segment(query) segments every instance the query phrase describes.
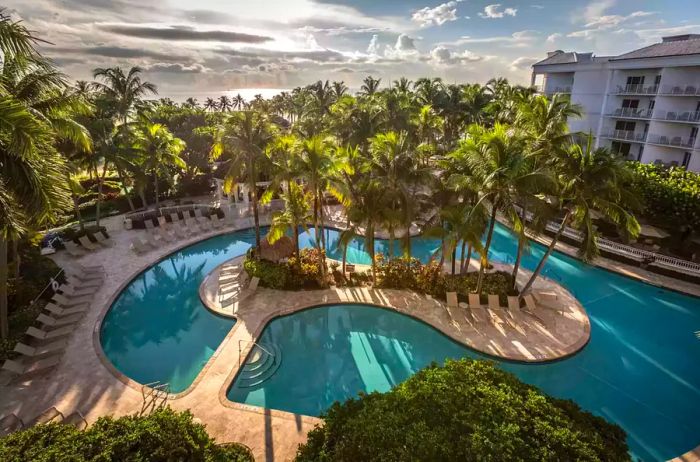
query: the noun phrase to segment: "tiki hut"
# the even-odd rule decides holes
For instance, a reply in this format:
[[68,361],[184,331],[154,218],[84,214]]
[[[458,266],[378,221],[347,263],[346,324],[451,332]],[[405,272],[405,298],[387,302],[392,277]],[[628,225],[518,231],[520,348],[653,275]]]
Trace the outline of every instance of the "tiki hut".
[[272,244],[266,239],[263,239],[260,246],[259,253],[260,258],[266,260],[274,262],[278,262],[281,260],[291,257],[295,251],[295,247],[292,239],[287,236],[283,236]]

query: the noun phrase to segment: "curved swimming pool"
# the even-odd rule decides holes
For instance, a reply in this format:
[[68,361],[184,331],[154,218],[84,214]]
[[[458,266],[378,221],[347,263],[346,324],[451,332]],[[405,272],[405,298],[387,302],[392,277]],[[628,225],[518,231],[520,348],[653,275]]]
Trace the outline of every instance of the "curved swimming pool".
[[[555,252],[547,263],[546,272],[578,297],[591,319],[591,341],[580,353],[566,360],[540,365],[501,363],[503,367],[554,396],[572,399],[584,408],[621,425],[627,432],[633,455],[647,461],[673,458],[693,448],[700,440],[700,370],[697,366],[700,344],[693,331],[700,330],[700,301],[696,298],[657,288],[607,271]],[[179,384],[179,392],[188,387],[231,327],[234,321],[216,317],[201,306],[196,289],[207,272],[223,261],[245,252],[255,239],[249,230],[205,240],[167,258],[133,280],[113,305],[102,326],[102,348],[118,370],[142,384],[154,380]],[[281,352],[281,363],[271,376],[242,393],[233,386],[228,392],[232,400],[315,415],[333,400],[392,385],[431,360],[441,362],[447,357],[480,356],[421,323],[405,332],[394,325],[404,326],[404,321],[385,321],[398,313],[371,308],[373,314],[351,317],[355,340],[346,344],[373,358],[373,365],[351,361],[345,350],[320,343],[330,334],[312,309],[270,322],[261,336],[274,336],[275,323],[307,324],[310,337],[298,335],[304,347],[292,348],[274,338],[269,341]],[[505,227],[497,226],[490,258],[507,262],[515,252],[516,243]],[[440,246],[436,240],[414,238],[413,255],[424,261]],[[348,262],[363,264],[370,262],[362,238],[355,239],[348,253]],[[329,257],[343,257],[337,247],[338,231],[325,230]],[[314,369],[304,372],[311,375],[287,374],[286,365],[295,365],[299,354]],[[535,244],[522,266],[533,269],[544,249]],[[290,390],[287,400],[276,391],[281,379]],[[307,360],[312,352],[325,355],[320,363]],[[377,239],[377,250],[386,252],[389,243]],[[309,246],[313,238],[305,234],[300,239],[302,246]],[[155,279],[160,271],[169,275],[163,283]],[[332,360],[339,354],[343,361]],[[423,343],[422,337],[433,339]]]

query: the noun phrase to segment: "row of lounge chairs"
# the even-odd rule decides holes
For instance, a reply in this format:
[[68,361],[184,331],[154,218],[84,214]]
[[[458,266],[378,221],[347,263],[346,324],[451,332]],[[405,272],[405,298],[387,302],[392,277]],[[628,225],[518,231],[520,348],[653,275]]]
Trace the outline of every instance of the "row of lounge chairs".
[[0,437],[13,432],[41,424],[54,423],[59,423],[73,426],[83,431],[88,425],[86,420],[82,414],[77,410],[67,416],[55,407],[50,407],[43,412],[26,423],[14,414],[8,414],[0,419]]
[[244,279],[246,272],[239,263],[235,265],[227,265],[221,268],[219,272],[219,302],[222,307],[226,307],[241,299],[245,296],[252,295],[257,289],[259,282],[259,277],[252,277],[246,285]]
[[18,342],[13,351],[21,356],[20,359],[6,360],[1,369],[14,375],[13,379],[24,379],[47,371],[58,365],[64,351],[68,344],[68,338],[73,332],[77,324],[88,309],[95,294],[100,288],[104,280],[104,269],[100,266],[87,267],[79,266],[74,270],[67,272],[66,282],[58,287],[49,303],[44,307],[44,311],[38,315],[35,326],[30,326],[25,333],[25,338]]
[[134,251],[139,254],[145,253],[152,249],[158,248],[165,244],[174,242],[180,239],[185,239],[199,234],[213,231],[221,228],[226,224],[215,214],[211,214],[209,218],[203,216],[200,209],[195,209],[195,217],[186,216],[181,221],[177,213],[170,213],[171,222],[169,223],[164,216],[158,217],[158,226],[154,225],[153,220],[145,220],[146,232],[142,237],[138,236],[132,239],[131,246]]
[[468,309],[473,319],[477,322],[487,322],[494,325],[499,324],[507,324],[514,327],[526,320],[523,316],[527,315],[540,324],[548,328],[555,327],[556,322],[552,323],[548,322],[547,317],[539,316],[538,311],[542,308],[558,311],[557,295],[550,292],[538,292],[533,295],[524,295],[525,307],[521,307],[521,302],[518,296],[507,296],[507,307],[501,307],[499,295],[487,294],[487,306],[483,305],[478,294],[472,293],[468,294],[468,303],[458,303],[457,292],[446,292],[447,308],[455,308],[462,307]]
[[95,240],[95,242],[91,241],[88,235],[85,235],[78,238],[80,245],[77,244],[71,240],[64,241],[63,244],[67,252],[72,256],[77,258],[83,256],[85,251],[89,251],[90,252],[95,251],[112,246],[113,244],[102,232],[98,232],[91,235]]

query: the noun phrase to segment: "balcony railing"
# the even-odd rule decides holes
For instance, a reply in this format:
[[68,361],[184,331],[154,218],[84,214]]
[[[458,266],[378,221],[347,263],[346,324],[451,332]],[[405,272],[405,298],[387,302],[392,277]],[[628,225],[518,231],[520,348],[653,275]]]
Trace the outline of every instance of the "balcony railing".
[[647,138],[647,142],[653,144],[682,148],[693,148],[695,142],[695,138],[676,136],[659,135],[653,134],[649,134]]
[[659,85],[632,84],[623,86],[618,85],[616,89],[611,93],[615,94],[619,94],[623,95],[628,94],[647,95],[645,94],[653,95],[657,93],[659,89]]
[[656,111],[654,114],[654,119],[659,120],[675,122],[700,123],[700,112],[691,112],[687,111],[683,112],[671,111]]
[[546,94],[552,94],[561,93],[565,94],[573,92],[572,91],[572,86],[557,86],[552,89],[548,89],[546,90]]
[[666,85],[661,88],[660,95],[675,96],[700,96],[700,87],[697,85]]
[[603,132],[601,136],[607,138],[618,140],[630,141],[637,142],[644,142],[646,138],[646,133],[636,133],[635,131],[627,130],[608,130]]
[[625,118],[644,119],[651,119],[653,111],[649,109],[627,108],[617,108],[610,113],[606,115],[613,117]]

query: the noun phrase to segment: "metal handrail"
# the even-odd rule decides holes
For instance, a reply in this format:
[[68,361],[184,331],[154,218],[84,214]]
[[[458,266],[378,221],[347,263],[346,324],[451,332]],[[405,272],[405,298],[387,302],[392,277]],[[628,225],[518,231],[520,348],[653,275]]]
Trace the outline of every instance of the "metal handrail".
[[653,111],[650,109],[628,108],[616,108],[611,112],[607,114],[608,116],[617,117],[648,119],[652,118]]
[[241,345],[242,343],[251,344],[257,346],[266,353],[274,358],[275,358],[275,354],[271,352],[265,348],[261,345],[254,341],[250,340],[239,339],[238,341],[239,353],[238,357],[239,367],[241,366],[241,356],[242,350]]

